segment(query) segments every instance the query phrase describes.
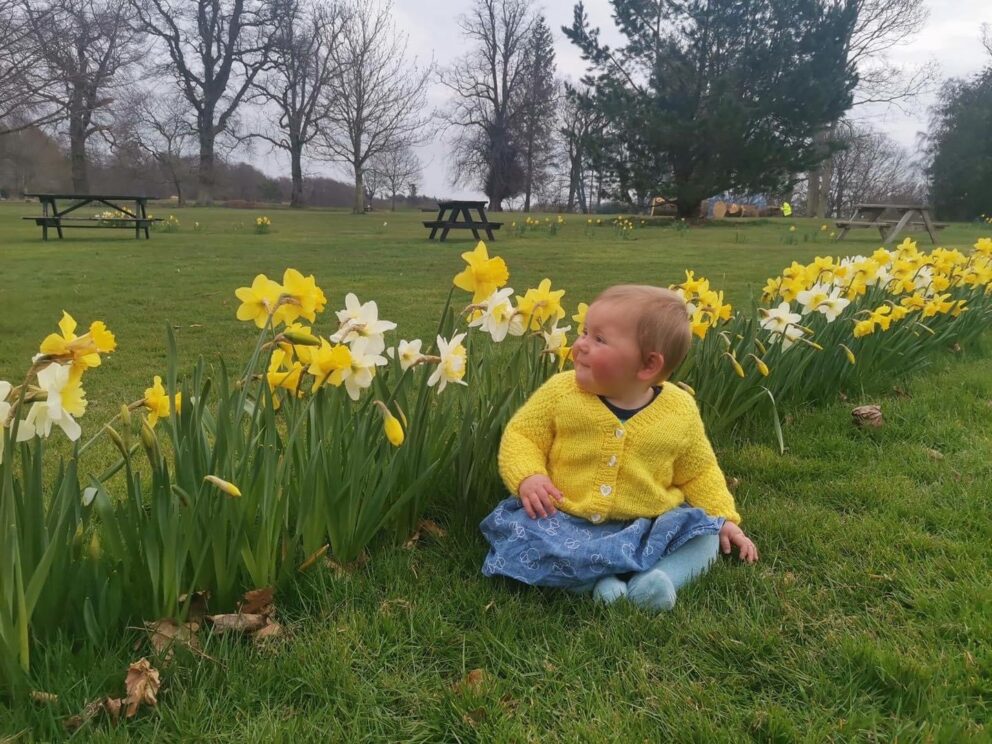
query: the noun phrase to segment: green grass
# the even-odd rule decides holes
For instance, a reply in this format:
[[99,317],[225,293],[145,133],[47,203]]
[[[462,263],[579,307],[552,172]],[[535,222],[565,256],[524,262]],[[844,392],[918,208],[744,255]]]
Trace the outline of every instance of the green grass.
[[[160,707],[118,728],[91,724],[76,735],[84,740],[353,741],[693,740],[698,741],[988,741],[992,690],[992,516],[992,374],[981,350],[964,349],[880,399],[888,424],[869,433],[850,426],[850,402],[788,413],[785,430],[788,452],[778,455],[771,433],[716,442],[726,472],[741,479],[737,494],[746,525],[762,550],[762,562],[750,569],[727,560],[682,594],[674,613],[654,617],[627,606],[602,608],[585,599],[481,578],[484,542],[471,532],[423,542],[413,550],[381,549],[365,567],[343,577],[316,570],[278,600],[290,635],[266,649],[214,638],[205,649],[217,662],[181,656],[164,671]],[[277,277],[287,265],[315,275],[336,310],[348,290],[375,300],[405,339],[429,334],[470,240],[428,244],[417,213],[353,216],[329,212],[186,210],[177,212],[183,231],[134,242],[125,231],[67,231],[68,240],[41,243],[39,229],[15,219],[37,207],[5,204],[0,210],[4,278],[0,290],[0,379],[18,380],[42,337],[53,330],[63,307],[83,322],[102,318],[117,335],[119,350],[85,378],[92,406],[83,420],[84,436],[143,390],[164,365],[164,324],[172,323],[186,364],[201,354],[239,360],[252,348],[254,332],[234,320],[235,290],[261,271]],[[508,260],[512,286],[522,291],[546,275],[565,289],[568,309],[610,283],[625,281],[675,282],[691,267],[739,304],[781,267],[825,253],[868,253],[879,244],[864,230],[839,245],[820,239],[819,224],[796,219],[798,243],[786,245],[787,221],[694,228],[649,227],[622,241],[604,226],[588,236],[583,218],[570,217],[561,234],[500,240],[490,249]],[[100,695],[120,695],[126,665],[146,652],[129,632],[104,649],[55,645],[35,655],[34,686],[61,696],[54,707],[0,701],[0,734],[47,741],[63,737],[61,721]],[[966,248],[989,230],[955,224],[942,234],[945,247]],[[257,237],[249,228],[262,212],[273,218],[273,233]],[[476,667],[486,672],[478,691],[456,685]]]

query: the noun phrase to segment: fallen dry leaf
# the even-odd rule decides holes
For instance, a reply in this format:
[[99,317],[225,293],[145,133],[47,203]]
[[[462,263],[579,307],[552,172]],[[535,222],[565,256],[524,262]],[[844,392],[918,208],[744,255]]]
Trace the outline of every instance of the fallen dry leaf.
[[463,721],[472,728],[476,727],[478,724],[485,720],[487,713],[484,707],[480,707],[463,714]]
[[253,640],[257,643],[261,643],[282,636],[283,632],[283,627],[277,622],[269,620],[266,625],[253,634]]
[[453,684],[452,689],[456,692],[462,693],[467,692],[476,693],[480,692],[485,680],[485,672],[480,667],[472,670],[461,680]]
[[431,519],[422,519],[418,525],[418,531],[422,531],[430,535],[436,539],[444,539],[447,535],[447,531]]
[[325,544],[311,555],[298,567],[298,571],[303,572],[311,567],[322,557],[327,553],[330,547],[330,544]]
[[732,491],[736,491],[739,486],[741,482],[739,478],[728,476],[726,479],[726,483],[728,490]]
[[938,450],[931,448],[924,448],[924,451],[929,458],[936,461],[942,461],[945,457],[943,453]]
[[898,386],[893,386],[892,390],[897,396],[905,398],[910,398],[913,396],[909,392],[902,388]]
[[126,716],[130,718],[134,716],[141,705],[157,706],[157,694],[161,684],[160,677],[158,670],[154,669],[145,657],[130,665],[125,682],[127,694],[126,700],[127,706]]
[[119,698],[100,698],[87,704],[83,711],[79,714],[72,716],[64,721],[63,726],[70,733],[80,728],[102,712],[105,712],[113,724],[118,722],[123,701]]
[[851,412],[852,422],[857,426],[863,428],[878,428],[883,427],[884,423],[881,407],[877,405],[872,404],[855,407]]
[[198,591],[191,595],[185,594],[181,595],[178,599],[180,605],[188,604],[187,620],[191,622],[199,621],[205,616],[207,612],[210,595],[209,591]]
[[246,592],[238,608],[240,614],[258,614],[267,616],[274,613],[273,599],[274,587],[265,587]]
[[197,651],[200,649],[199,643],[196,633],[199,629],[199,624],[194,622],[179,624],[170,618],[166,618],[161,620],[144,624],[149,637],[149,641],[156,655],[163,657],[166,662],[171,661],[174,654],[174,647],[177,643]]
[[384,600],[380,605],[379,610],[381,612],[388,613],[394,606],[403,608],[404,609],[410,609],[412,606],[410,602],[404,599],[397,598],[395,599]]
[[227,632],[246,633],[256,632],[269,623],[267,615],[256,614],[232,613],[206,616],[212,623],[214,632],[219,634]]
[[58,702],[59,695],[42,691],[33,690],[30,694],[31,700],[37,703],[44,704],[53,704]]

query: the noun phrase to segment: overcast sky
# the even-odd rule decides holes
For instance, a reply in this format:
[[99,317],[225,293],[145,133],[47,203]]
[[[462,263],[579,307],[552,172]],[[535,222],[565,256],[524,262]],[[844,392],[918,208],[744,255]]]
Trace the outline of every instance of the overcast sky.
[[[914,66],[931,59],[938,64],[940,79],[967,76],[980,70],[989,62],[980,40],[981,23],[992,23],[992,0],[924,0],[930,14],[925,29],[908,43],[891,51],[891,59],[899,65]],[[471,6],[471,0],[394,0],[394,14],[399,28],[409,36],[409,52],[422,64],[433,60],[441,70],[468,50],[457,24],[457,17]],[[876,128],[886,132],[905,147],[915,150],[917,133],[926,130],[927,107],[935,101],[936,90],[920,99],[908,113],[889,107],[860,112],[858,116],[867,120]],[[585,67],[577,51],[560,30],[562,25],[571,23],[574,0],[548,0],[535,4],[542,9],[555,38],[558,75],[575,81],[584,73]],[[418,150],[423,166],[421,192],[429,195],[483,199],[481,192],[451,185],[451,171],[443,140],[432,143]],[[617,39],[607,0],[586,0],[586,8],[592,24],[603,29],[603,38],[609,42]],[[288,174],[288,164],[273,155],[264,158],[264,167],[270,173]],[[445,89],[435,83],[429,92],[431,109],[441,107],[445,101]],[[308,170],[343,177],[343,170],[335,173],[324,166],[311,165]]]

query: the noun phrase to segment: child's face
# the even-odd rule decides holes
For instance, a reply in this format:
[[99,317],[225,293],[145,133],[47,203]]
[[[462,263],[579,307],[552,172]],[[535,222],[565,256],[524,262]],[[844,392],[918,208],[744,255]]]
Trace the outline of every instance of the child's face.
[[637,340],[635,319],[629,311],[625,312],[618,304],[596,302],[589,307],[586,317],[584,333],[573,345],[573,357],[577,382],[582,389],[588,392],[609,397],[619,397],[651,383],[640,376],[644,369],[643,356]]

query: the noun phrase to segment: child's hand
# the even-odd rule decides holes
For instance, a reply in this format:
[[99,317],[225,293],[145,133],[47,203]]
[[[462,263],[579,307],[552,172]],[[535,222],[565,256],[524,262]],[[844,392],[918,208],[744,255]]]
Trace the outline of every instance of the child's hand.
[[519,486],[519,496],[525,511],[530,518],[546,517],[556,513],[555,502],[561,501],[564,497],[560,491],[556,488],[548,476],[541,474],[526,477]]
[[725,522],[719,533],[720,545],[721,551],[726,554],[730,554],[732,545],[738,547],[740,560],[749,563],[755,563],[758,559],[758,551],[754,544],[737,525],[729,521]]

